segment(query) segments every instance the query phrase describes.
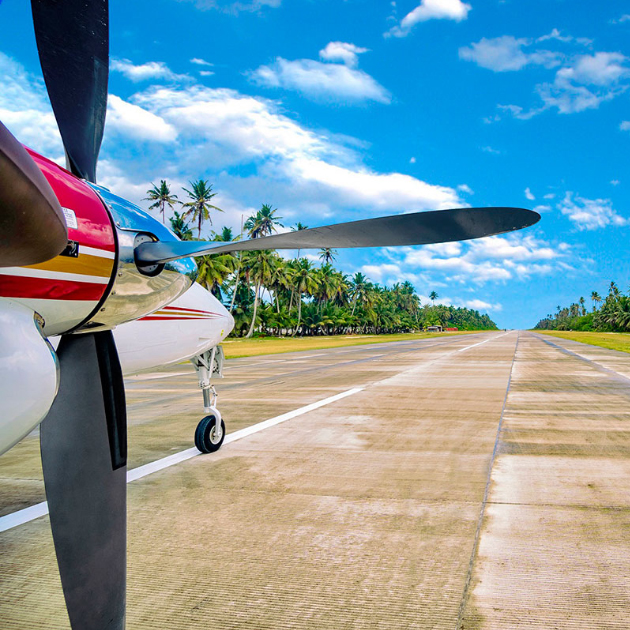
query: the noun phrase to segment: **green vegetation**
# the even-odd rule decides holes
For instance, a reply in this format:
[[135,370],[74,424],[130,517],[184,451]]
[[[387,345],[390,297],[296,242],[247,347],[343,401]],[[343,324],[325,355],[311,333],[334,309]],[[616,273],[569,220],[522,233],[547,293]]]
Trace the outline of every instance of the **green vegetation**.
[[222,344],[227,359],[263,355],[346,347],[430,338],[439,337],[446,335],[460,335],[471,334],[475,331],[468,332],[436,333],[405,333],[399,334],[365,335],[314,336],[289,338],[261,337],[251,339],[239,338],[228,338]]
[[539,330],[538,332],[548,335],[580,342],[601,347],[630,353],[630,333],[611,333],[571,331],[559,331]]
[[[410,333],[435,325],[467,331],[478,330],[496,330],[496,325],[489,316],[470,309],[436,304],[439,295],[433,290],[430,294],[431,304],[422,305],[413,285],[407,281],[389,288],[373,283],[359,271],[351,278],[333,267],[337,251],[325,247],[319,254],[320,266],[299,255],[289,261],[272,250],[252,251],[203,256],[197,259],[199,270],[197,281],[225,303],[235,319],[235,327],[232,336],[242,337],[265,336],[317,336]],[[183,240],[194,240],[189,217],[199,235],[206,220],[212,226],[211,211],[222,211],[209,202],[216,194],[205,180],[190,183],[192,190],[184,190],[192,200],[182,205],[189,210],[180,215],[176,210],[170,220],[173,231]],[[277,209],[265,203],[261,209],[247,219],[243,226],[249,238],[253,239],[270,235],[281,225]],[[163,213],[165,204],[181,203],[170,193],[167,183],[162,180],[160,186],[147,191],[148,199],[154,201],[151,207]],[[213,240],[228,242],[239,239],[225,226],[221,231],[212,233]],[[307,229],[305,225],[299,223],[290,229],[297,230]]]
[[608,294],[604,300],[596,291],[591,292],[592,310],[588,313],[584,298],[580,297],[577,303],[573,303],[568,307],[563,308],[558,305],[556,315],[549,314],[535,326],[535,330],[614,332],[630,332],[630,294],[626,295],[621,292],[615,282],[610,282]]

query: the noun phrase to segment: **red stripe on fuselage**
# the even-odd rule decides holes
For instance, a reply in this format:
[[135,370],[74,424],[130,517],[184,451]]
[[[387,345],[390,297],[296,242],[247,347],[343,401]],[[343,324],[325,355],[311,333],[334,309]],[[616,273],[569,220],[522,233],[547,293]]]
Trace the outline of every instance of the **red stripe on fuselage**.
[[205,317],[183,316],[179,317],[173,316],[148,316],[139,319],[139,321],[158,321],[173,320],[192,321],[208,319],[216,319],[216,317]]
[[0,275],[0,296],[9,298],[73,300],[99,301],[106,289],[106,284],[92,283],[19,276]]
[[187,312],[203,314],[207,314],[216,315],[215,313],[197,309],[193,309],[173,306],[166,306],[161,310],[187,311],[185,312]]

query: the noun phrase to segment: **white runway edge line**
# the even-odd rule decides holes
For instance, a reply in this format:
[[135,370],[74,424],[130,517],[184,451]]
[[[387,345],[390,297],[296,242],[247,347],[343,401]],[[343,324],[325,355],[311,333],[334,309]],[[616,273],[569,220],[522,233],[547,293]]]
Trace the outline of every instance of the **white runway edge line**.
[[[232,433],[226,436],[223,446],[244,438],[312,411],[363,391],[364,387],[357,387],[270,419]],[[128,471],[127,476],[127,483],[132,482],[159,471],[202,454],[194,447]],[[48,514],[48,506],[46,501],[19,511],[0,517],[0,532],[8,530]]]

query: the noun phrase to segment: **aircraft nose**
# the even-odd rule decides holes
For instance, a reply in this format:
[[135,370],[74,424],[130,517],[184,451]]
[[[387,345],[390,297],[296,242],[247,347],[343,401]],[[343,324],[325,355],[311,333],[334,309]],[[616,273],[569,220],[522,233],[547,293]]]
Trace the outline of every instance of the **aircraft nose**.
[[234,327],[234,319],[231,313],[221,304],[218,309],[217,308],[218,313],[222,318],[225,322],[224,334],[224,338],[227,337]]

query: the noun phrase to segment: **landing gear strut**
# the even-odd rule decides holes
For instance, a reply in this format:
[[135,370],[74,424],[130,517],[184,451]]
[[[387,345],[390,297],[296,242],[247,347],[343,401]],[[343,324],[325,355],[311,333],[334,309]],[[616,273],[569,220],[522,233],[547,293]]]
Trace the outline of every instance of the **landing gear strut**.
[[212,375],[222,379],[222,372],[224,356],[221,346],[217,346],[191,359],[197,373],[200,387],[203,393],[204,409],[207,415],[199,422],[195,432],[195,445],[203,453],[216,452],[221,446],[225,437],[225,424],[217,407],[218,396],[214,387],[211,383]]

